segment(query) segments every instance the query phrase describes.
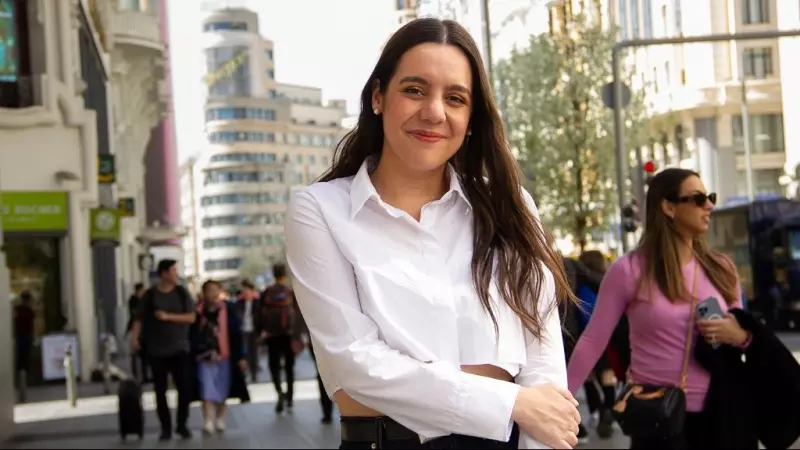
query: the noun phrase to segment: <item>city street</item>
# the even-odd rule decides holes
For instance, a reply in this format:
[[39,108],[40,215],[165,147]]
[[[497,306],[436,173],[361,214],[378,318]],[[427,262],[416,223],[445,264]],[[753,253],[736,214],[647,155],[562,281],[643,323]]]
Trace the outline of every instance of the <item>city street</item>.
[[[190,427],[195,436],[189,441],[174,440],[169,443],[157,442],[158,426],[152,393],[146,391],[144,398],[146,413],[146,434],[143,441],[131,436],[125,444],[119,439],[116,413],[117,401],[116,396],[100,396],[80,399],[77,408],[71,408],[64,399],[17,405],[15,413],[17,433],[9,448],[16,449],[46,448],[51,449],[84,448],[177,448],[200,449],[269,448],[337,448],[339,444],[339,431],[336,418],[333,424],[322,424],[316,380],[308,379],[314,374],[312,361],[304,354],[298,363],[298,377],[306,380],[296,382],[295,407],[291,414],[275,415],[274,408],[276,396],[270,383],[251,384],[250,390],[253,401],[246,405],[233,404],[229,410],[226,434],[204,437],[199,431],[202,425],[200,409],[196,406],[191,409]],[[605,449],[628,448],[628,440],[618,429],[610,440],[599,439],[593,433],[589,444],[582,447]],[[800,360],[800,335],[781,336]],[[174,393],[170,393],[170,403],[175,406]],[[800,441],[791,448],[800,449]],[[584,418],[589,414],[583,409]]]

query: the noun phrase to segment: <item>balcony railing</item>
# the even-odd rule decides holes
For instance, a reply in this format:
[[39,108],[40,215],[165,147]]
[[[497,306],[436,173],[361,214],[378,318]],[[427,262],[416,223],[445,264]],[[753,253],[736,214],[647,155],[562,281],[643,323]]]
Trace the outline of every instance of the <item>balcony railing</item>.
[[112,14],[112,27],[115,43],[118,45],[134,45],[149,48],[160,51],[164,51],[164,44],[162,39],[160,25],[158,16],[141,12],[131,11],[118,11]]

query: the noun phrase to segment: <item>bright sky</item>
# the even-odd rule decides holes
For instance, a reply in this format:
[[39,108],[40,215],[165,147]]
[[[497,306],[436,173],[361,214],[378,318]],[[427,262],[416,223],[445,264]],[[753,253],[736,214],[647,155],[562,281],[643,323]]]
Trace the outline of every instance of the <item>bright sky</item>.
[[[261,34],[275,43],[276,81],[321,87],[325,99],[346,98],[350,114],[357,113],[360,92],[378,57],[381,47],[396,26],[392,0],[229,0],[230,6],[243,6],[259,13]],[[204,92],[201,79],[205,66],[200,42],[202,19],[207,11],[226,4],[224,0],[214,2],[201,0],[171,0],[169,4],[171,65],[173,84],[173,97],[179,158],[181,162],[201,149],[205,143],[203,110]]]

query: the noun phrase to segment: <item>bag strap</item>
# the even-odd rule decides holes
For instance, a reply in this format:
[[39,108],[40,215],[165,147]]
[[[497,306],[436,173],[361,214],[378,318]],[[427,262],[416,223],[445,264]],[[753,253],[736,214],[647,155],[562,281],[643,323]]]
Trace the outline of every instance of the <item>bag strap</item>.
[[[684,351],[684,356],[679,384],[681,390],[685,392],[687,383],[688,369],[691,353],[693,337],[694,324],[696,315],[695,306],[696,306],[699,283],[699,262],[695,258],[695,265],[693,287],[690,308],[690,314]],[[630,365],[626,372],[627,383],[634,384]],[[652,295],[652,290],[648,289],[650,297]]]
[[685,392],[686,390],[688,373],[688,369],[691,353],[693,337],[694,325],[696,314],[696,305],[698,293],[699,279],[699,274],[700,268],[699,261],[695,258],[694,282],[690,307],[690,317],[687,329],[686,343],[680,381],[680,389]]

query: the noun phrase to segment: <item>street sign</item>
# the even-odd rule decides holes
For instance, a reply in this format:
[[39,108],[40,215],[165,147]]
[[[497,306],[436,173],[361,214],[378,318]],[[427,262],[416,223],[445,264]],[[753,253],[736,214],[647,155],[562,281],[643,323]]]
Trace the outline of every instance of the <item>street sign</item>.
[[[614,92],[614,83],[610,82],[603,86],[602,91],[602,100],[605,106],[611,109],[615,109]],[[627,107],[630,103],[632,94],[630,89],[625,83],[620,83],[621,89],[622,104],[621,107],[623,108]]]

